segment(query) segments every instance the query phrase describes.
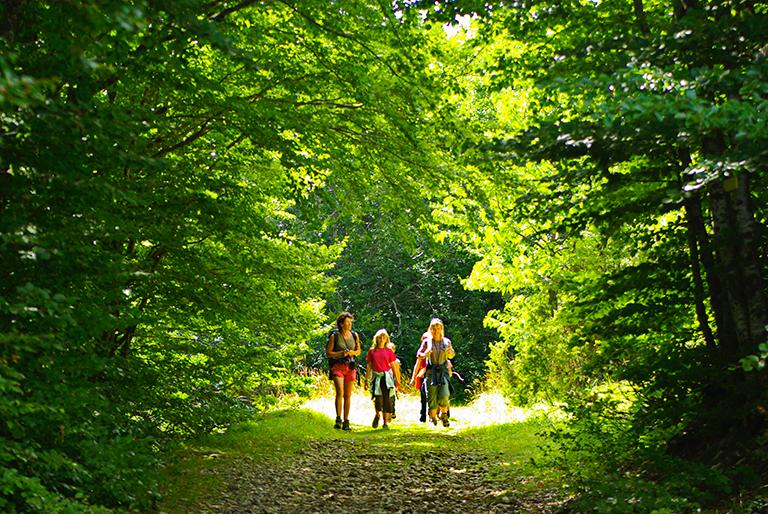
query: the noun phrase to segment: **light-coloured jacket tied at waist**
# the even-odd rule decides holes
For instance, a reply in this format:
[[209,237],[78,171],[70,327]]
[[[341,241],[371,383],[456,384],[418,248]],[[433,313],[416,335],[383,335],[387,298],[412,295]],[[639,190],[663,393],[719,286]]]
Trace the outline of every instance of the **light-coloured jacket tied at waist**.
[[381,382],[380,377],[385,377],[386,385],[389,391],[389,396],[395,396],[396,392],[394,379],[392,371],[388,370],[389,371],[380,372],[372,371],[372,379],[370,385],[370,391],[372,395],[379,396],[382,394],[381,389]]

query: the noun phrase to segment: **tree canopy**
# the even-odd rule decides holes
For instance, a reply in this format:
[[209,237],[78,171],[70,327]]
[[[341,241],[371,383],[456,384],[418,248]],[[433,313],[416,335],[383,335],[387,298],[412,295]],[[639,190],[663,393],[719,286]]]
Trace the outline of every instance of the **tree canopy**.
[[[753,491],[766,472],[766,196],[768,69],[767,3],[758,1],[573,0],[564,2],[311,0],[210,1],[118,0],[99,2],[15,0],[0,4],[0,258],[5,272],[0,291],[0,511],[150,510],[158,493],[152,474],[169,443],[223,428],[273,404],[283,391],[307,392],[295,363],[318,361],[330,322],[341,309],[351,309],[364,336],[386,326],[408,360],[431,316],[443,317],[471,387],[498,387],[517,403],[555,402],[573,414],[569,429],[552,436],[569,455],[591,450],[594,464],[610,471],[631,469],[649,483],[684,461],[692,498],[702,506],[740,490]],[[726,463],[736,470],[717,475],[717,492],[706,491],[706,482]],[[593,487],[592,501],[607,492]]]

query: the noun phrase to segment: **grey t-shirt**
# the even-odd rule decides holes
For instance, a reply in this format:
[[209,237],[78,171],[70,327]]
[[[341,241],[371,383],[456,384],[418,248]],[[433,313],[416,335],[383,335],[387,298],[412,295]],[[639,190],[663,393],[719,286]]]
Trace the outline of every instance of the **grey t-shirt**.
[[433,364],[437,365],[444,364],[448,360],[447,349],[451,344],[451,340],[445,337],[439,341],[432,341],[432,345],[431,352],[429,357],[429,361]]
[[340,332],[336,331],[335,333],[333,350],[334,352],[347,351],[354,351],[356,348],[356,344],[355,333],[351,332],[348,339],[343,336]]

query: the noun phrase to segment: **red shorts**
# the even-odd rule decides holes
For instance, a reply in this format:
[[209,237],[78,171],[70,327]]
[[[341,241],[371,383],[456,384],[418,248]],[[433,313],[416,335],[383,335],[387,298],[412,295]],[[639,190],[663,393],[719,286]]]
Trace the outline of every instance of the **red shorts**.
[[348,364],[345,363],[333,364],[330,370],[331,377],[343,377],[345,382],[354,382],[356,379],[356,369],[350,368]]

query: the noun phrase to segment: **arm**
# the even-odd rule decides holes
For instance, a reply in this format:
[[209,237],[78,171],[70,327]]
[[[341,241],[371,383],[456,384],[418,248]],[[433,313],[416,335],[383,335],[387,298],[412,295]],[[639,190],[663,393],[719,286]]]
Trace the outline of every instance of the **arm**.
[[399,390],[401,387],[401,371],[400,362],[398,358],[391,363],[391,367],[393,371],[396,387]]
[[410,383],[414,385],[415,385],[418,371],[419,371],[421,364],[424,361],[421,359],[417,359],[414,365],[411,376],[411,380]]
[[451,339],[445,338],[447,344],[446,353],[448,359],[451,359],[455,357],[455,351],[452,345]]
[[359,334],[355,332],[355,338],[356,344],[355,348],[356,349],[351,352],[349,352],[349,355],[356,356],[354,357],[361,355],[361,346],[359,336]]
[[421,345],[417,354],[417,359],[424,359],[430,354],[432,347],[432,339],[428,337],[423,339]]
[[329,358],[337,358],[337,353],[339,352],[335,352],[333,351],[334,341],[334,335],[335,334],[331,333],[328,340],[326,351],[326,356]]
[[416,359],[412,372],[411,377],[411,384],[415,385],[420,371],[425,365],[425,359],[428,352],[426,352],[427,345],[427,341],[428,337],[425,335],[423,335],[421,341],[419,349],[417,350]]
[[345,351],[333,351],[335,334],[333,331],[329,336],[329,338],[326,350],[326,357],[333,359],[339,359],[345,356]]

